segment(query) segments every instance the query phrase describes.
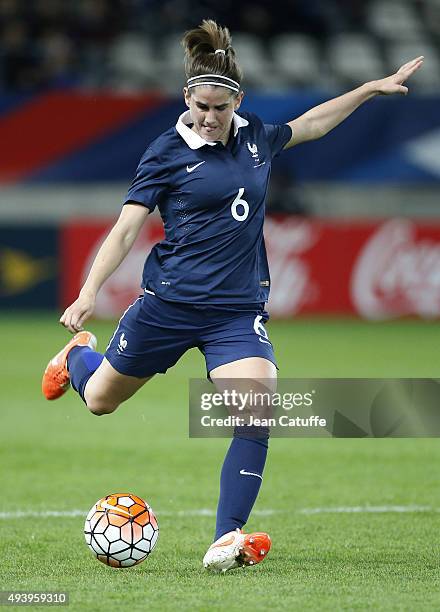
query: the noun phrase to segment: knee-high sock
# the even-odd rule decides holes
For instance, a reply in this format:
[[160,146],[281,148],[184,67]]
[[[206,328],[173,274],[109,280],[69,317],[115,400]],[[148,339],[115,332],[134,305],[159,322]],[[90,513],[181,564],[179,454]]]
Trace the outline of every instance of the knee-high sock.
[[69,352],[67,360],[67,365],[70,377],[71,386],[77,391],[85,403],[84,393],[87,382],[102,362],[104,356],[100,353],[94,351],[88,347],[84,346],[76,346]]
[[247,521],[260,489],[268,448],[268,437],[260,438],[240,436],[236,436],[232,441],[223,464],[220,482],[220,493],[217,511],[216,529],[215,540],[228,532],[242,527]]

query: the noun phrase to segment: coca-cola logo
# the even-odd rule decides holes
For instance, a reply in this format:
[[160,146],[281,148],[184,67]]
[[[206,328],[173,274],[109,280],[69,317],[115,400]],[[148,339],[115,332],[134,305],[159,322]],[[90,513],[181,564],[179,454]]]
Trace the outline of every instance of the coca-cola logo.
[[440,316],[440,243],[427,239],[416,239],[416,225],[411,221],[403,219],[393,219],[382,224],[362,249],[353,268],[350,291],[354,306],[361,315],[370,319],[383,319],[413,314],[428,318]]
[[317,290],[311,280],[310,266],[299,256],[307,251],[318,241],[319,231],[315,225],[305,219],[291,218],[276,219],[268,217],[265,222],[265,239],[270,267],[271,287],[269,306],[270,313],[275,316],[287,316],[298,312],[303,304],[315,294]]

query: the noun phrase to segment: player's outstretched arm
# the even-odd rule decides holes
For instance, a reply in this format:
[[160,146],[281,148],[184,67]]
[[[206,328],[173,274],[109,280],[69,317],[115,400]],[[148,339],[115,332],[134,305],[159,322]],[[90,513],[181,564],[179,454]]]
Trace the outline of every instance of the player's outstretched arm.
[[379,80],[369,82],[341,96],[330,100],[311,109],[296,119],[287,123],[292,129],[292,138],[284,148],[288,148],[302,142],[318,139],[336,127],[365,102],[376,95],[407,94],[409,89],[402,84],[422,66],[424,57],[420,56],[402,65],[395,74]]
[[123,208],[119,218],[104,241],[97,254],[85,283],[81,290],[77,300],[66,309],[60,319],[60,323],[72,333],[76,333],[82,329],[83,325],[93,312],[97,293],[102,285],[121,263],[129,252],[150,210],[142,205],[132,204],[126,204]]

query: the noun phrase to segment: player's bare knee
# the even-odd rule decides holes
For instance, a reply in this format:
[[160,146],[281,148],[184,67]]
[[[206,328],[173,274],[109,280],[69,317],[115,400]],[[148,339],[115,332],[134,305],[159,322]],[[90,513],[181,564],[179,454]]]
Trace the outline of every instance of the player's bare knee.
[[87,398],[87,406],[92,414],[99,416],[110,414],[118,408],[119,404],[104,399],[94,398]]
[[97,404],[99,405],[92,404],[91,406],[88,406],[90,412],[96,416],[102,416],[108,414],[110,414],[116,410],[118,406],[102,405]]

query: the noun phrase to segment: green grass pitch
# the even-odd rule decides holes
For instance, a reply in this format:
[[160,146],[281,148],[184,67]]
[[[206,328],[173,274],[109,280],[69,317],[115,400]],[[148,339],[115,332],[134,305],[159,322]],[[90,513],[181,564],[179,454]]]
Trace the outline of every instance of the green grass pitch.
[[[69,591],[71,610],[267,610],[438,610],[440,599],[439,511],[440,507],[439,467],[440,449],[437,439],[342,440],[338,439],[273,439],[261,493],[248,527],[253,530],[267,530],[274,539],[271,554],[261,565],[218,576],[204,573],[200,562],[213,535],[214,517],[201,510],[215,511],[219,471],[228,441],[187,439],[188,378],[204,376],[204,362],[198,351],[191,351],[165,376],[158,376],[113,415],[98,418],[90,415],[73,391],[55,403],[45,401],[40,394],[40,378],[47,361],[65,341],[68,335],[56,324],[56,315],[1,316],[1,407],[0,590]],[[439,377],[438,324],[412,321],[375,324],[349,320],[302,319],[295,322],[270,322],[268,329],[277,350],[281,377]],[[108,569],[93,558],[83,541],[83,516],[45,518],[37,514],[46,511],[86,511],[100,496],[125,489],[146,498],[156,511],[161,532],[156,549],[148,560],[136,568],[121,570]],[[304,509],[364,508],[382,506],[387,512],[307,513]],[[104,348],[114,326],[92,321],[90,325]],[[34,512],[34,516],[13,516],[15,512]],[[412,512],[391,511],[400,506]]]

